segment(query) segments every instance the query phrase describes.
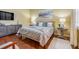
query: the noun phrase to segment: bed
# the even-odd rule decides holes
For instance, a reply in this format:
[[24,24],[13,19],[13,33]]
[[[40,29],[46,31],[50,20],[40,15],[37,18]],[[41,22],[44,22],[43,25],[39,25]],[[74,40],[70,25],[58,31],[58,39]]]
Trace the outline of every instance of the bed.
[[52,35],[54,31],[54,30],[53,26],[44,26],[38,25],[40,26],[24,26],[18,30],[17,34],[18,36],[22,36],[22,39],[29,38],[35,41],[39,42],[42,47],[46,44]]

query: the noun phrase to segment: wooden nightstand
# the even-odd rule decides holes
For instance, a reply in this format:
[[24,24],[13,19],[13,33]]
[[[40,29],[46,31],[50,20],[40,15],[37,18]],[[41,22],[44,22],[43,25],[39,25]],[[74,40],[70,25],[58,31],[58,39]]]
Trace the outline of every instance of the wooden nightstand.
[[56,37],[68,40],[70,39],[70,31],[69,33],[68,29],[61,28],[57,28],[54,33],[55,37]]

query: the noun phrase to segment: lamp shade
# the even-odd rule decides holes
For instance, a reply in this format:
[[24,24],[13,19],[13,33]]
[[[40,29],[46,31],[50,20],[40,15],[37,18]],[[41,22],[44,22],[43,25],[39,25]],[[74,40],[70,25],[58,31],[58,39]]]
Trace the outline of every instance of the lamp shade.
[[63,23],[67,20],[64,18],[60,18],[60,22]]

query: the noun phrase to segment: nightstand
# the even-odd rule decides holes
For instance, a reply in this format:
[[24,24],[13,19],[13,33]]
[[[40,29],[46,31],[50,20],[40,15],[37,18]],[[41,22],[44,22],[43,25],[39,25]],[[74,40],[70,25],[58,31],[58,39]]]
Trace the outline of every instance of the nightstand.
[[68,40],[70,39],[70,31],[69,33],[68,29],[61,28],[57,28],[54,33],[54,36],[60,38]]

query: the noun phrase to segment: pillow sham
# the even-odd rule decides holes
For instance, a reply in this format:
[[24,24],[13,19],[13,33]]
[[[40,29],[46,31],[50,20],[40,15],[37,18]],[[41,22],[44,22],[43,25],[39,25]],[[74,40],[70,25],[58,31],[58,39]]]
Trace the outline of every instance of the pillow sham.
[[42,26],[43,24],[44,23],[40,22],[39,21],[38,26]]
[[47,22],[43,22],[43,27],[47,27]]
[[36,26],[48,27],[52,27],[52,22],[40,22],[36,23]]
[[52,27],[53,26],[52,22],[48,22],[47,25],[48,27]]

